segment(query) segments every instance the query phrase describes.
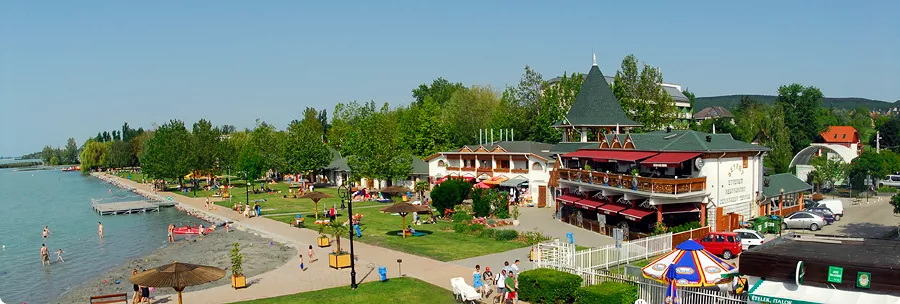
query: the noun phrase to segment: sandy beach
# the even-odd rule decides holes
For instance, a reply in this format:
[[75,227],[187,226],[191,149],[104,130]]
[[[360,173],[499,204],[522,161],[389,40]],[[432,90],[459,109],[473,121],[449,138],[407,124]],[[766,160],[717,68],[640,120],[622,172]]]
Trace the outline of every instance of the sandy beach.
[[[54,303],[86,303],[91,296],[121,293],[128,293],[130,299],[133,285],[128,281],[132,268],[144,269],[160,266],[174,261],[213,266],[226,269],[226,277],[217,281],[198,286],[187,287],[186,291],[195,291],[230,284],[230,250],[234,242],[240,242],[244,256],[243,268],[246,276],[251,277],[276,269],[298,254],[296,249],[247,232],[234,230],[227,233],[222,229],[218,229],[207,236],[192,236],[188,238],[179,235],[175,243],[164,247],[148,255],[117,266],[98,278],[85,278],[86,282],[64,294]],[[173,288],[160,288],[151,293],[151,297],[175,293]],[[115,284],[118,279],[121,284]],[[247,284],[253,284],[251,279]]]

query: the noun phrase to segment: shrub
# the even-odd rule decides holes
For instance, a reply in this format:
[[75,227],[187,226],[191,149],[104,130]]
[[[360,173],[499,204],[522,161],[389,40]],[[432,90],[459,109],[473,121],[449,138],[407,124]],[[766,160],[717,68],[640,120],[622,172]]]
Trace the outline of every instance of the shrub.
[[499,193],[495,196],[491,196],[491,204],[493,208],[493,212],[494,216],[498,218],[505,219],[509,218],[510,214],[509,213],[509,207],[508,194],[504,193]]
[[466,223],[460,222],[458,222],[453,224],[453,230],[458,233],[467,233],[470,229],[469,225]]
[[635,302],[638,297],[638,292],[637,287],[631,284],[607,281],[597,285],[588,286],[580,288],[575,292],[575,304],[630,304]]
[[473,234],[480,234],[484,229],[485,231],[485,225],[481,224],[473,224],[468,227],[469,232]]
[[551,269],[541,268],[521,272],[519,278],[519,299],[532,303],[572,303],[576,292],[583,281],[578,275],[571,274]]
[[472,206],[474,213],[476,217],[485,217],[490,215],[491,207],[491,200],[490,202],[492,196],[498,195],[497,190],[493,189],[475,189],[472,193]]
[[453,214],[452,219],[454,223],[466,223],[466,224],[470,223],[473,218],[472,216],[464,212],[457,212]]
[[884,187],[879,187],[877,190],[877,192],[882,193],[897,193],[898,191],[898,189],[893,187],[887,186],[882,186]]
[[492,229],[483,229],[478,235],[478,237],[488,239],[494,239],[496,230]]
[[435,187],[431,193],[432,204],[437,210],[452,209],[463,201],[468,195],[472,185],[467,182],[456,179],[448,179]]
[[509,241],[518,239],[519,233],[518,235],[518,231],[514,230],[502,229],[501,230],[497,230],[495,233],[495,239],[499,241]]
[[669,228],[667,232],[677,233],[691,230],[695,229],[700,228],[700,224],[699,221],[693,221]]

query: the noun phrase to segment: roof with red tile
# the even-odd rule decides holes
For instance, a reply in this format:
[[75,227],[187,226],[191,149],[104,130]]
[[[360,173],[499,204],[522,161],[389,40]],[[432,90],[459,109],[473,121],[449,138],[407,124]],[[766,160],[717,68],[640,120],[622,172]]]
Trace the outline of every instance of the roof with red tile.
[[825,143],[859,143],[859,137],[857,131],[851,126],[831,126],[825,132],[820,133]]

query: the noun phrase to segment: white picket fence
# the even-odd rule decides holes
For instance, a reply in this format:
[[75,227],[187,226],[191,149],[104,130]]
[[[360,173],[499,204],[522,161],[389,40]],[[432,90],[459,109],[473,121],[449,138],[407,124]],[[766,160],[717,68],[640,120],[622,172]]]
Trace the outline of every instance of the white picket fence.
[[664,234],[621,243],[621,248],[611,245],[599,248],[593,248],[575,252],[573,257],[575,268],[580,269],[605,269],[635,261],[646,259],[667,253],[672,252],[672,233]]

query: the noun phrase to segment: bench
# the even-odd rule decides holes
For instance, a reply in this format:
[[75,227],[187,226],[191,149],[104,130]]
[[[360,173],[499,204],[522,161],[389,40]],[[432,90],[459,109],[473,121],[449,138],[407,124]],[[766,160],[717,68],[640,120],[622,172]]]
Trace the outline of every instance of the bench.
[[300,228],[304,227],[304,224],[305,218],[296,218],[289,224],[292,226]]
[[118,294],[115,294],[98,296],[94,296],[90,297],[90,304],[100,304],[123,303],[129,303],[127,295],[128,294],[122,293]]

